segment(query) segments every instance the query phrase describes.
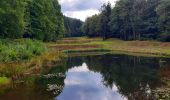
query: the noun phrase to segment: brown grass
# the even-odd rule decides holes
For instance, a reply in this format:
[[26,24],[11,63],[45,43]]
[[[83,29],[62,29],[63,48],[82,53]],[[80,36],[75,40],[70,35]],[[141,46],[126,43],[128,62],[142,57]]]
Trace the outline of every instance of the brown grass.
[[51,46],[50,48],[61,51],[64,50],[72,50],[85,49],[93,49],[101,47],[98,45],[59,45],[57,46]]
[[67,50],[76,50],[89,49],[87,50],[94,49],[106,49],[116,52],[114,51],[129,53],[134,53],[154,55],[165,56],[170,56],[170,43],[168,42],[149,41],[125,41],[117,39],[109,39],[103,42],[101,38],[87,38],[83,37],[85,38],[67,38],[59,41],[55,43],[49,43],[48,45],[49,47],[54,49],[55,50],[60,50],[58,51]]
[[50,51],[43,54],[44,55],[38,56],[33,58],[28,61],[23,62],[7,63],[1,63],[0,66],[0,73],[6,76],[16,79],[23,77],[26,75],[39,74],[40,74],[43,68],[43,66],[50,67],[55,66],[53,65],[57,63],[55,62],[59,62],[61,61],[61,57],[66,56],[62,53],[57,51]]

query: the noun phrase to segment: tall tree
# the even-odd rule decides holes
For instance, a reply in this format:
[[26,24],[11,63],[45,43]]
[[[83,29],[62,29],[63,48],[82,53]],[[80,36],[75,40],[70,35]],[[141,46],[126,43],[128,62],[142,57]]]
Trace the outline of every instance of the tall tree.
[[101,11],[101,19],[100,17],[102,31],[101,31],[103,39],[104,40],[108,38],[110,33],[110,28],[111,14],[111,5],[109,2],[107,5],[105,4],[102,6]]
[[101,29],[100,31],[101,27],[101,23],[100,20],[101,16],[99,15],[95,15],[93,16],[89,18],[88,17],[85,23],[84,22],[82,29],[83,27],[83,31],[87,36],[92,37],[97,37],[101,36]]
[[156,9],[158,16],[159,14],[159,23],[160,27],[158,28],[160,28],[162,33],[160,38],[161,38],[165,41],[170,41],[170,1],[168,0],[161,0],[161,1],[158,7],[157,6],[157,11]]
[[21,38],[24,32],[26,24],[24,17],[25,8],[26,4],[25,0],[0,0],[1,4],[0,2],[0,37],[3,38]]
[[64,32],[64,29],[63,16],[60,11],[60,7],[57,0],[32,0],[34,1],[30,2],[29,10],[30,14],[30,24],[29,24],[31,32],[32,37],[33,37],[40,40],[47,41],[54,41],[59,37],[63,37],[61,36]]
[[71,37],[76,37],[83,36],[84,35],[81,29],[83,22],[81,20],[67,17],[64,17],[64,23],[66,31],[66,36]]
[[90,36],[95,36],[96,32],[97,31],[94,31],[96,24],[98,24],[101,36],[104,40],[108,38],[114,37],[126,40],[138,40],[153,39],[157,39],[162,38],[162,40],[166,41],[170,41],[170,34],[169,36],[170,28],[170,11],[170,1],[168,0],[120,0],[116,2],[115,7],[111,10],[110,4],[106,5],[103,6],[101,12],[97,17],[99,17],[99,19],[95,18],[95,16],[93,16],[87,19],[84,25],[84,29],[86,30],[86,33],[92,35]]
[[66,34],[65,33],[64,18],[64,17],[61,11],[61,7],[58,1],[59,0],[52,0],[55,12],[55,16],[54,14],[55,17],[53,18],[57,18],[56,19],[55,23],[56,21],[56,28],[55,32],[57,37],[56,40],[57,38],[61,38],[65,37]]
[[140,28],[141,30],[141,37],[149,39],[154,39],[158,38],[158,35],[160,34],[157,34],[161,32],[159,32],[158,23],[158,16],[156,12],[156,8],[158,5],[160,0],[147,0],[145,6],[142,16],[142,27]]

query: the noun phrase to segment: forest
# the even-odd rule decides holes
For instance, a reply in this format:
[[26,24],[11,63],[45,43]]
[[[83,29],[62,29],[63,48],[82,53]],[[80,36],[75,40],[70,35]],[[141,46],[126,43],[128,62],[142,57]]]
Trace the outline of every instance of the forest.
[[83,31],[87,36],[92,37],[103,37],[103,39],[113,38],[117,38],[125,40],[155,40],[166,41],[170,41],[170,0],[118,0],[115,5],[116,6],[112,8],[110,3],[106,4],[104,4],[101,8],[101,13],[97,15],[95,15],[91,17],[86,20],[83,26]]
[[15,39],[22,38],[30,38],[45,41],[53,41],[58,39],[59,38],[64,36],[64,21],[63,16],[60,9],[62,9],[61,8],[57,0],[1,0],[0,7],[0,37],[4,39],[5,38]]
[[82,21],[76,19],[65,17],[61,12],[61,7],[58,2],[57,0],[5,0],[1,0],[0,7],[0,38],[2,39],[11,38],[9,39],[28,38],[35,39],[45,41],[55,41],[62,38],[66,36],[66,37],[81,36],[82,34],[81,27],[83,23]]
[[62,14],[60,5],[57,0],[1,0],[0,7],[0,38],[4,39],[5,38],[17,39],[20,38],[28,38],[40,40],[45,41],[55,41],[63,37],[78,37],[82,36],[95,37],[103,37],[103,39],[112,38],[117,38],[125,40],[151,40],[170,41],[170,34],[169,36],[170,28],[170,1],[168,0],[118,0],[113,8],[110,3],[103,5],[100,10],[100,14],[87,18],[85,22],[83,22],[77,19],[67,17]]

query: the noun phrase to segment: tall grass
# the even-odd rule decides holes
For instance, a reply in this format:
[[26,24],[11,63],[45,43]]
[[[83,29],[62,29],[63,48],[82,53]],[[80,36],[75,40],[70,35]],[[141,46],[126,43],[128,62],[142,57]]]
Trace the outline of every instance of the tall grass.
[[44,44],[39,41],[27,39],[13,40],[9,40],[5,39],[7,40],[0,40],[0,62],[16,62],[30,59],[31,57],[40,55],[46,51],[46,46],[45,48]]

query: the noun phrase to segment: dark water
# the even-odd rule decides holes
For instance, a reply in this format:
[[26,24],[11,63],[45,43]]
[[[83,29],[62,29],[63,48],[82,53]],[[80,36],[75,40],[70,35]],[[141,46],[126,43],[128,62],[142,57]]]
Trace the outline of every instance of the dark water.
[[154,96],[152,90],[163,85],[161,81],[162,75],[161,69],[169,66],[170,59],[164,58],[158,58],[142,57],[122,55],[115,55],[107,54],[105,55],[91,56],[87,56],[69,57],[65,60],[63,60],[62,64],[50,69],[46,69],[42,72],[41,76],[33,76],[22,79],[25,82],[21,83],[15,83],[10,87],[0,92],[0,100],[154,100]]

